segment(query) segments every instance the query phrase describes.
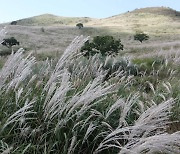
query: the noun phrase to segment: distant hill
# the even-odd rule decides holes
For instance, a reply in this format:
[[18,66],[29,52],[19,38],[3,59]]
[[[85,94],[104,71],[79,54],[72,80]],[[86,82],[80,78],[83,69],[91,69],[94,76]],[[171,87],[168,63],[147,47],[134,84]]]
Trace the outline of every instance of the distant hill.
[[180,12],[167,7],[151,7],[147,8],[136,9],[133,11],[129,11],[125,13],[113,16],[106,18],[98,19],[86,17],[63,17],[50,14],[45,14],[28,18],[17,20],[17,25],[26,26],[73,26],[73,27],[78,23],[83,23],[85,27],[109,27],[109,30],[115,33],[118,31],[120,32],[129,33],[134,33],[137,31],[144,31],[153,34],[151,35],[174,34],[180,34]]
[[172,9],[168,7],[150,7],[146,8],[136,9],[130,13],[149,13],[159,15],[169,16],[173,17],[180,16],[180,12]]
[[19,20],[17,20],[17,25],[30,26],[42,26],[59,25],[73,25],[80,22],[82,23],[86,23],[93,20],[92,18],[86,17],[63,17],[50,14],[45,14],[41,15],[32,17]]
[[180,22],[180,12],[166,7],[151,7],[147,8],[136,9],[133,11],[129,12],[129,11],[123,14],[116,15],[111,17],[101,19],[97,19],[86,17],[63,17],[50,14],[45,14],[28,18],[17,20],[17,25],[30,26],[43,26],[58,25],[63,26],[68,25],[73,26],[78,23],[82,23],[88,26],[124,26],[131,27],[135,25],[140,26],[145,26],[149,24],[158,25],[161,23],[169,23],[173,21]]
[[92,26],[100,26],[113,27],[122,31],[129,33],[133,33],[136,31],[144,31],[155,34],[162,33],[160,34],[164,33],[168,34],[169,33],[180,34],[180,12],[172,9],[171,8],[161,7],[150,7],[152,8],[147,8],[137,9],[133,11],[129,12],[129,11],[123,14],[116,15],[108,18],[101,19],[95,22],[91,21],[86,24],[88,24]]

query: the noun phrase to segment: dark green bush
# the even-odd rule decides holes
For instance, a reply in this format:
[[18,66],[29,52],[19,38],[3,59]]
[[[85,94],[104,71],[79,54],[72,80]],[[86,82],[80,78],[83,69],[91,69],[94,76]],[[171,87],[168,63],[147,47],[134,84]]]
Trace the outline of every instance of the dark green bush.
[[17,25],[17,21],[13,21],[9,24],[12,25]]
[[83,24],[82,23],[78,23],[77,25],[76,23],[76,27],[80,28],[79,29],[83,28]]
[[4,39],[3,40],[2,44],[1,42],[2,45],[7,47],[10,48],[14,45],[19,45],[19,42],[13,37],[10,38]]
[[98,53],[99,53],[103,56],[112,55],[117,55],[121,49],[122,51],[123,49],[123,45],[121,44],[121,40],[119,39],[120,40],[116,40],[112,37],[114,36],[110,36],[106,35],[108,36],[97,36],[93,38],[92,42],[91,42],[88,40],[81,49],[81,51],[85,57],[93,56],[94,55]]
[[149,39],[149,36],[146,34],[142,32],[137,32],[134,36],[134,40],[137,40],[141,42],[142,43],[144,41]]

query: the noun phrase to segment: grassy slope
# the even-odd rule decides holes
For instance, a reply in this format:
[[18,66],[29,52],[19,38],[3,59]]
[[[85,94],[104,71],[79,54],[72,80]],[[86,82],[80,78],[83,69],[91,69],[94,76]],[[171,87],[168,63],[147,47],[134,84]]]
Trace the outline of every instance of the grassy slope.
[[[61,54],[76,36],[81,35],[88,36],[92,36],[104,34],[104,36],[107,32],[107,30],[102,28],[95,28],[91,27],[82,29],[80,30],[75,27],[65,26],[57,27],[59,26],[48,26],[44,27],[44,32],[41,31],[41,26],[22,26],[16,25],[18,26],[8,26],[6,29],[8,32],[6,36],[7,38],[13,36],[20,42],[20,47],[23,47],[26,51],[30,52],[31,51],[37,51],[38,54],[41,53],[45,54],[41,56],[45,56],[44,57],[48,55],[51,56],[55,56],[51,53],[57,53],[57,52]],[[0,51],[9,50],[6,47],[0,46]]]
[[[81,18],[61,17],[48,14],[38,16],[30,18],[19,20],[17,26],[7,26],[7,30],[8,32],[7,37],[13,36],[21,42],[21,46],[25,48],[28,51],[36,50],[40,53],[46,54],[44,56],[45,58],[47,55],[52,56],[52,52],[58,53],[62,53],[68,45],[77,35],[92,36],[109,34],[121,39],[125,47],[124,53],[132,56],[136,56],[148,53],[154,51],[164,49],[162,50],[176,49],[180,49],[180,41],[179,43],[180,35],[180,13],[172,9],[163,7],[157,8],[150,8],[138,9],[133,11],[103,19],[93,19],[85,17]],[[140,30],[144,31],[150,35],[150,40],[145,42],[141,44],[138,42],[133,40],[133,36],[135,32]],[[85,27],[80,30],[75,27],[77,22],[82,22]],[[46,32],[40,31],[43,26]],[[0,50],[7,50],[7,49],[0,47]]]
[[24,19],[18,20],[17,23],[19,25],[23,25],[28,26],[26,25],[32,26],[37,25],[35,26],[41,25],[41,26],[58,25],[75,25],[75,24],[80,22],[85,23],[89,22],[90,21],[94,19],[87,17],[65,17],[57,16],[50,14],[44,14],[42,15],[36,16]]
[[169,8],[162,7],[158,7],[152,8],[154,7],[150,8],[137,9],[133,11],[103,19],[94,19],[86,17],[62,17],[49,14],[46,14],[29,18],[20,20],[18,20],[18,25],[24,25],[22,26],[31,25],[43,26],[62,25],[60,26],[65,25],[73,26],[78,23],[80,22],[84,24],[85,26],[102,27],[102,26],[109,27],[113,30],[114,28],[116,33],[118,29],[118,31],[129,33],[133,33],[138,30],[147,31],[147,32],[156,36],[159,35],[179,34],[180,32],[180,12],[174,10]]
[[115,16],[108,18],[103,19],[96,23],[91,22],[92,25],[103,26],[113,27],[119,31],[131,33],[133,33],[140,30],[144,31],[150,34],[151,35],[168,37],[166,36],[169,35],[180,34],[180,13],[174,10],[167,8],[146,8],[144,9],[138,9],[131,12],[129,12]]

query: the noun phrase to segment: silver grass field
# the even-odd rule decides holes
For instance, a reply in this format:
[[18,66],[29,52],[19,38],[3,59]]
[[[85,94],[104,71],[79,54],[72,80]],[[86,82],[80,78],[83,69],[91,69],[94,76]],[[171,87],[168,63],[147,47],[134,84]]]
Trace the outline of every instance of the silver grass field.
[[[169,67],[178,65],[176,56],[171,55],[165,56],[163,61],[160,66],[154,61],[149,69],[144,70],[142,66],[137,69],[129,59],[125,58],[119,59],[112,57],[107,57],[104,61],[97,55],[86,60],[78,51],[87,39],[82,36],[77,36],[64,52],[57,62],[49,60],[43,61],[37,61],[33,54],[25,55],[22,48],[10,55],[0,71],[0,153],[3,154],[65,154],[145,154],[180,154],[180,133],[179,129],[170,130],[172,125],[178,123],[180,119],[179,110],[180,93],[177,92],[180,86],[175,77],[177,73],[176,67]],[[121,61],[125,69],[121,67],[112,74],[108,80],[106,78],[107,70],[103,69],[105,65],[114,65],[117,61]],[[0,43],[6,34],[4,28],[0,33]],[[129,73],[138,70],[139,76]],[[173,58],[174,62],[170,63]]]

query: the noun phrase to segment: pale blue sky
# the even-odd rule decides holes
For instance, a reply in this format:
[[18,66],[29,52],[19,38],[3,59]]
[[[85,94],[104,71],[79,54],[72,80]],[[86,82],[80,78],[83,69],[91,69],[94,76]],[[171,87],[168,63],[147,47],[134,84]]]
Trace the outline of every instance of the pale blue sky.
[[180,0],[0,0],[0,23],[15,20],[24,18],[38,15],[48,13],[61,16],[86,17],[103,18],[115,15],[136,9],[137,8],[149,7],[156,6],[163,6],[170,7],[178,11],[180,11]]

